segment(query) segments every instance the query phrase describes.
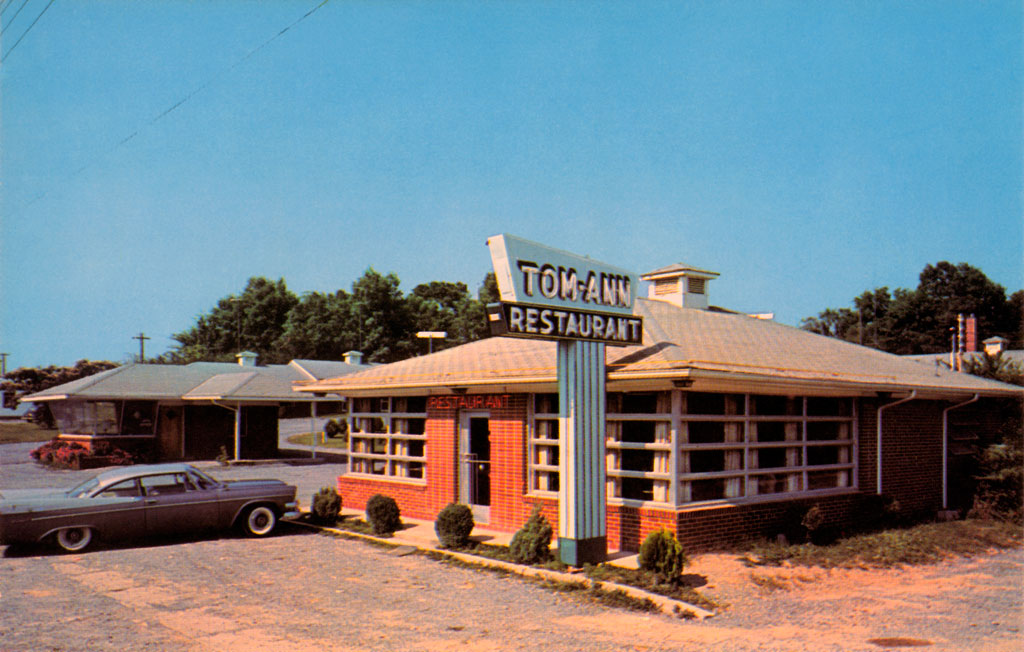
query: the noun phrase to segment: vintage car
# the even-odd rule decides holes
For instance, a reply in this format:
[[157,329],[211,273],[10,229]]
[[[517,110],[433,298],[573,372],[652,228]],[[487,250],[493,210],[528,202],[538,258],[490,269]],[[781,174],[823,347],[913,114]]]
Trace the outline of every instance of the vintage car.
[[97,538],[118,539],[222,529],[237,527],[250,536],[262,537],[272,532],[280,518],[297,515],[296,488],[279,480],[256,480],[218,481],[187,463],[130,466],[107,470],[69,490],[49,489],[0,490],[0,544],[52,541],[66,551],[81,551]]

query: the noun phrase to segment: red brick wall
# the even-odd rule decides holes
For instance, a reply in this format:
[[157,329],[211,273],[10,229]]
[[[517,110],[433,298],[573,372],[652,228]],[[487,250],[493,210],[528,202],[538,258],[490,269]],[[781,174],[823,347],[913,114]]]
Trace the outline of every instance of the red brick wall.
[[[942,444],[942,410],[950,404],[937,401],[914,400],[882,411],[883,433],[882,492],[899,500],[903,512],[924,514],[941,508]],[[875,493],[877,488],[877,411],[879,406],[893,401],[863,400],[860,407],[859,423],[860,427],[859,456],[860,471],[859,486],[864,493]]]
[[[853,493],[815,498],[678,510],[608,505],[607,540],[612,549],[637,550],[647,534],[661,527],[674,529],[687,550],[700,551],[742,542],[754,537],[772,537],[781,532],[794,513],[818,503],[826,512],[826,521],[842,529],[849,520],[858,495]],[[948,403],[933,401],[913,401],[884,410],[883,491],[897,498],[905,511],[926,514],[941,507],[941,411]],[[504,407],[490,409],[491,452],[491,517],[487,527],[500,531],[515,532],[527,519],[537,504],[557,531],[558,509],[557,499],[527,497],[526,395],[510,395]],[[457,499],[457,408],[431,408],[427,420],[427,486],[342,476],[337,482],[347,507],[362,507],[371,494],[381,492],[396,498],[404,515],[431,520],[447,504]],[[860,493],[874,493],[876,473],[875,438],[878,401],[866,400],[860,402],[858,456]]]

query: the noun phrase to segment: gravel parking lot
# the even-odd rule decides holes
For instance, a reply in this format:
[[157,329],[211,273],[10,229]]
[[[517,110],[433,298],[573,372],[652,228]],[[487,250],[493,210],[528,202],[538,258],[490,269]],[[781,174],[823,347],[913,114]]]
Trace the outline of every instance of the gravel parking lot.
[[[703,591],[728,606],[713,618],[699,623],[605,607],[517,579],[441,563],[420,555],[401,555],[360,542],[326,536],[288,525],[276,536],[258,541],[232,536],[105,546],[84,554],[63,555],[40,549],[6,549],[0,563],[0,650],[11,651],[217,650],[580,650],[879,650],[914,643],[933,650],[1020,650],[1021,631],[1024,554],[1018,549],[935,565],[888,571],[829,571],[810,569],[747,569],[729,555],[700,555],[688,571],[706,579]],[[71,485],[92,472],[52,471],[33,464],[12,446],[0,446],[0,488]],[[301,484],[300,495],[314,491],[338,472],[329,465],[301,466],[285,464],[209,469],[216,477],[275,477]]]

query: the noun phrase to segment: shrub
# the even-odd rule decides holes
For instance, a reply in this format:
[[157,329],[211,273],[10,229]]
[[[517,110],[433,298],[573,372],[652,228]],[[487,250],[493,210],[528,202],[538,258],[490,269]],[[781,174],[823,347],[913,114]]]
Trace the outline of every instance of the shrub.
[[857,511],[857,529],[864,533],[870,533],[899,526],[903,521],[900,502],[889,494],[862,494],[858,500]]
[[342,498],[333,488],[325,486],[320,489],[312,498],[311,509],[311,518],[315,523],[327,525],[332,525],[337,522],[342,506]]
[[466,546],[469,541],[469,537],[475,525],[472,513],[469,507],[463,504],[450,503],[439,512],[435,524],[435,531],[442,546],[446,548],[460,548]]
[[1019,523],[1023,521],[1022,504],[1024,497],[1024,448],[1011,444],[997,444],[988,447],[981,455],[979,465],[983,475],[977,478],[978,486],[970,516],[1003,520]]
[[89,450],[84,446],[76,442],[68,442],[55,438],[30,452],[30,456],[41,463],[60,468],[78,468],[81,458],[89,454]]
[[332,418],[327,421],[324,426],[324,432],[327,438],[336,438],[341,437],[343,441],[347,441],[347,421]]
[[643,569],[654,573],[656,580],[676,583],[683,569],[689,562],[681,544],[672,532],[663,527],[647,536],[641,547],[638,559],[638,565]]
[[551,525],[543,515],[539,506],[535,506],[533,512],[530,517],[521,529],[517,531],[510,542],[509,551],[514,560],[519,563],[532,564],[548,561],[551,557],[550,543],[553,532]]
[[400,511],[396,502],[393,498],[382,494],[375,494],[367,501],[366,512],[367,520],[376,535],[390,535],[401,527]]
[[807,537],[810,542],[819,545],[826,545],[835,541],[838,536],[838,534],[835,528],[826,524],[825,513],[819,505],[815,504],[810,507],[805,513],[801,521],[801,525],[806,531]]

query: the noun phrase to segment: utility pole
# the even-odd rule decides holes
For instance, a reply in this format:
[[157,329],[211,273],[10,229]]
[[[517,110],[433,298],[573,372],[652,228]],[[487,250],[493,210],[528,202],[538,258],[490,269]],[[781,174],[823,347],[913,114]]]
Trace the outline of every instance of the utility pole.
[[4,352],[0,354],[0,379],[6,375],[6,358],[11,354]]
[[145,336],[143,332],[141,332],[136,336],[131,339],[138,339],[140,343],[140,347],[139,362],[140,364],[145,362],[144,349],[144,340],[152,339],[149,337]]

